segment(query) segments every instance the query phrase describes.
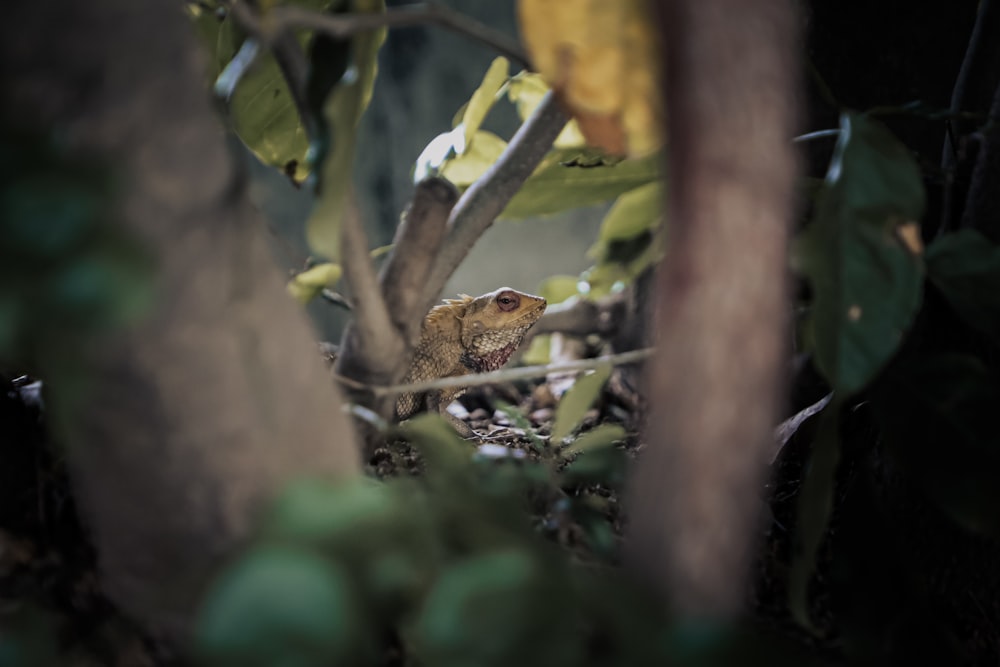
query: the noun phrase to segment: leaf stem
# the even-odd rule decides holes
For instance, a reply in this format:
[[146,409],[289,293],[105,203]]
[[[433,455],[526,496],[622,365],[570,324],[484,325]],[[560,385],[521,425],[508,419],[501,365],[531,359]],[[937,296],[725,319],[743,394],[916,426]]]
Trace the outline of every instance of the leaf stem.
[[392,8],[381,14],[324,14],[295,6],[275,7],[268,13],[265,22],[265,29],[278,34],[294,29],[307,29],[341,38],[346,38],[358,33],[383,27],[410,27],[424,25],[434,25],[471,38],[490,47],[510,59],[530,69],[530,61],[515,40],[502,33],[444,5],[434,2],[427,2]]
[[792,143],[802,143],[819,139],[828,138],[839,138],[841,131],[840,129],[828,129],[826,130],[820,130],[797,136],[792,139]]

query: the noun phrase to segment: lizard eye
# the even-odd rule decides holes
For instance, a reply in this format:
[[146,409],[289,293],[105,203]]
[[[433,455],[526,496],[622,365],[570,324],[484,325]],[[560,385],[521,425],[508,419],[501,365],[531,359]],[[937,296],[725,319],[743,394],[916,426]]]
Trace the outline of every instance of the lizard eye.
[[502,292],[497,298],[497,304],[501,311],[508,312],[515,310],[519,305],[520,300],[516,293],[512,292]]

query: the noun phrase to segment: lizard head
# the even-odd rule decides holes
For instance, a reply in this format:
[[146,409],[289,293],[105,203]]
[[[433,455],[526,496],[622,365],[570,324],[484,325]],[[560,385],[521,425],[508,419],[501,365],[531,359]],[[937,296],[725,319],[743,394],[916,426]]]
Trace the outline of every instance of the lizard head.
[[467,301],[465,311],[461,318],[461,341],[469,364],[479,371],[499,369],[510,357],[521,342],[526,332],[542,315],[548,303],[543,298],[504,287],[495,291]]

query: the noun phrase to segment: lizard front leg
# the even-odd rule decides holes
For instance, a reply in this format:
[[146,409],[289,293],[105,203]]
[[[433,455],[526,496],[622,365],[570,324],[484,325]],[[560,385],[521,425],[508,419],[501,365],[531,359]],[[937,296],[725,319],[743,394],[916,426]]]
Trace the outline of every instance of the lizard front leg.
[[429,391],[426,396],[426,401],[428,412],[436,412],[443,416],[462,438],[469,439],[478,439],[477,434],[467,423],[451,414],[447,410],[448,405],[460,395],[465,392],[455,392]]

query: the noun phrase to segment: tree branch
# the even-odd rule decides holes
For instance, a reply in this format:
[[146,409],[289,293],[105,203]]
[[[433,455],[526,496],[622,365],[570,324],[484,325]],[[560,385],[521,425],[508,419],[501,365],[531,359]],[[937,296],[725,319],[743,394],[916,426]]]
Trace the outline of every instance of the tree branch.
[[568,120],[560,108],[554,95],[550,90],[532,115],[521,126],[495,164],[466,190],[452,211],[449,221],[449,234],[442,247],[434,267],[424,287],[423,312],[427,312],[439,297],[444,285],[478,239],[493,223],[545,156]]
[[962,220],[962,227],[976,229],[995,242],[1000,244],[1000,199],[996,193],[997,184],[1000,183],[1000,83],[997,84],[987,126],[978,138],[981,143],[977,160],[972,175]]
[[499,370],[485,373],[443,378],[408,384],[399,384],[386,386],[362,385],[342,376],[336,378],[351,389],[368,391],[377,397],[396,396],[405,393],[415,393],[441,389],[484,386],[505,382],[542,378],[554,373],[564,373],[581,371],[610,366],[616,366],[640,362],[653,354],[652,347],[618,354],[554,364],[529,366]]
[[457,189],[447,180],[440,178],[430,178],[417,183],[412,200],[394,237],[392,253],[384,266],[379,279],[383,296],[389,310],[389,315],[396,327],[403,335],[409,349],[416,345],[419,339],[422,321],[426,313],[422,308],[424,304],[424,287],[446,235],[448,218],[459,197]]
[[401,333],[394,325],[370,260],[367,239],[353,197],[348,198],[341,226],[341,258],[344,269],[344,277],[351,288],[354,318],[345,330],[343,338],[342,353],[338,358],[336,368],[338,373],[360,381],[390,382],[394,380],[397,367],[406,350]]
[[551,306],[529,331],[526,340],[534,336],[552,333],[561,333],[580,337],[596,334],[606,338],[613,335],[624,320],[627,304],[623,293],[618,293],[596,300],[580,299]]
[[530,62],[517,43],[506,35],[444,5],[432,2],[389,8],[384,14],[323,14],[295,6],[282,6],[273,8],[265,18],[263,28],[271,34],[281,34],[293,29],[307,29],[341,38],[349,37],[358,33],[383,27],[409,27],[425,25],[434,25],[471,38],[492,48],[502,55],[530,69]]
[[962,213],[977,156],[976,145],[962,140],[973,128],[972,121],[963,121],[956,116],[961,112],[985,112],[989,107],[992,95],[1000,80],[1000,42],[995,38],[1000,32],[1000,4],[995,0],[982,0],[979,4],[975,23],[961,68],[953,90],[950,109],[954,117],[948,120],[942,159],[942,168],[946,178],[943,195],[942,216],[938,233],[944,233],[960,223],[966,225]]

